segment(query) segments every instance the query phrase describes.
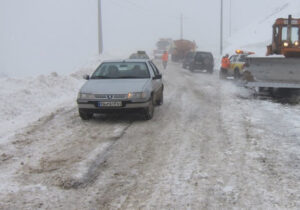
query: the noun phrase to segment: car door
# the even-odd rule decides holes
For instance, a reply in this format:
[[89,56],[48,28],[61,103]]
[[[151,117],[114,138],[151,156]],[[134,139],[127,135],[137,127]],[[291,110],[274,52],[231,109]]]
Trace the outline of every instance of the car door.
[[235,67],[236,67],[236,63],[237,55],[234,55],[230,57],[230,68],[228,69],[228,73],[229,75],[233,75]]
[[204,64],[203,61],[203,57],[201,53],[196,53],[195,58],[195,66],[201,69],[202,69]]
[[193,52],[189,52],[186,57],[185,60],[185,64],[189,66],[193,61],[194,59],[194,53]]
[[248,56],[243,54],[241,55],[237,58],[236,65],[235,69],[236,68],[239,69],[240,75],[242,73],[243,67],[246,61],[246,57]]
[[[162,78],[158,79],[152,79],[152,84],[154,96],[155,100],[160,97],[161,93],[162,95],[163,87]],[[149,63],[152,71],[153,71],[154,76],[158,76],[159,74],[161,77],[161,74],[158,69],[153,62],[150,61]]]

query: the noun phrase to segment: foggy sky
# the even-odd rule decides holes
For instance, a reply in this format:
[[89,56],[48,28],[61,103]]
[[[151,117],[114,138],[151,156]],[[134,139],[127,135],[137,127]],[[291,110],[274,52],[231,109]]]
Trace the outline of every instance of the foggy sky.
[[[54,71],[61,73],[69,73],[84,63],[92,56],[97,54],[97,0],[0,0],[0,73],[5,73],[11,75],[31,75],[44,74]],[[155,42],[161,37],[180,38],[180,14],[184,15],[184,39],[195,40],[200,50],[208,50],[218,54],[219,46],[220,0],[102,0],[103,14],[104,52],[112,54],[120,54],[129,53],[135,50],[144,49],[151,53],[155,46]],[[264,12],[268,6],[275,3],[282,2],[281,0],[232,0],[232,33],[257,19],[269,15]],[[229,0],[224,0],[224,39],[229,36]]]

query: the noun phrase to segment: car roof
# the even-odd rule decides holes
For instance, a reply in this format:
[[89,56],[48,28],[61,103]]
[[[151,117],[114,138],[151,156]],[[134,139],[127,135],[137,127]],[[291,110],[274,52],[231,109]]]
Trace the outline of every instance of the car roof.
[[106,60],[101,63],[123,63],[121,62],[126,63],[139,62],[143,63],[144,62],[150,61],[150,59],[122,59],[124,60],[118,59],[120,60]]
[[209,54],[213,54],[211,52],[203,51],[196,51],[196,53],[202,53]]

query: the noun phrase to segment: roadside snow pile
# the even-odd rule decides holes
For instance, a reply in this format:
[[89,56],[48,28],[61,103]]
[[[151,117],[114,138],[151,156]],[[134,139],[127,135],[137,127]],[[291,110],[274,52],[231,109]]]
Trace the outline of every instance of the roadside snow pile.
[[289,14],[296,18],[300,18],[300,2],[293,0],[282,0],[281,2],[276,4],[270,5],[270,11],[268,15],[260,20],[249,25],[243,29],[234,34],[231,38],[227,40],[227,45],[230,46],[225,49],[225,52],[232,53],[237,49],[241,49],[249,51],[253,51],[259,56],[264,56],[266,52],[266,46],[270,44],[272,40],[271,41],[272,35],[272,26],[277,18],[287,18]]
[[75,103],[76,95],[78,89],[84,80],[80,80],[71,76],[60,76],[56,73],[51,74],[46,76],[42,75],[35,78],[22,79],[4,78],[0,79],[1,84],[0,95],[0,103],[1,111],[0,116],[1,120],[0,125],[0,137],[1,141],[16,131],[29,123],[37,120],[41,117],[54,111],[61,106],[68,103],[73,104]]
[[65,107],[74,107],[76,104],[76,98],[79,89],[84,82],[82,78],[82,74],[90,74],[100,62],[99,56],[90,60],[87,64],[71,75],[59,75],[58,73],[54,72],[49,75],[42,75],[35,77],[19,79],[20,78],[0,77],[1,88],[0,89],[0,110],[1,108],[0,116],[1,120],[0,125],[0,143],[2,143],[9,137],[13,135],[20,129],[46,115],[48,115],[60,108]]

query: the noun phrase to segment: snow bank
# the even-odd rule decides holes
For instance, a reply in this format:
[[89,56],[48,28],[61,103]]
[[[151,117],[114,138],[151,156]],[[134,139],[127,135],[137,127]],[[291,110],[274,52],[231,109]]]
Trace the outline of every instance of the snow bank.
[[233,35],[232,37],[227,40],[227,47],[223,52],[231,54],[237,49],[243,49],[249,51],[253,51],[260,56],[264,56],[266,52],[266,46],[271,43],[272,35],[272,26],[277,18],[287,18],[289,14],[296,18],[300,18],[300,11],[299,9],[300,5],[300,1],[290,0],[283,0],[279,2],[281,3],[276,2],[272,5],[270,5],[269,9],[269,13],[266,13],[266,16],[259,20],[247,26]]
[[76,71],[72,74],[67,76],[57,74],[59,73],[54,72],[49,75],[40,75],[36,77],[22,78],[23,79],[7,77],[5,74],[0,77],[0,82],[1,86],[0,91],[0,116],[1,120],[0,125],[0,143],[4,143],[8,138],[16,133],[20,129],[46,115],[50,114],[58,109],[68,107],[75,107],[77,94],[79,89],[84,82],[82,78],[82,74],[90,74],[103,59],[111,58],[111,56],[101,56],[101,58],[97,57],[94,57],[87,62],[88,63]]

